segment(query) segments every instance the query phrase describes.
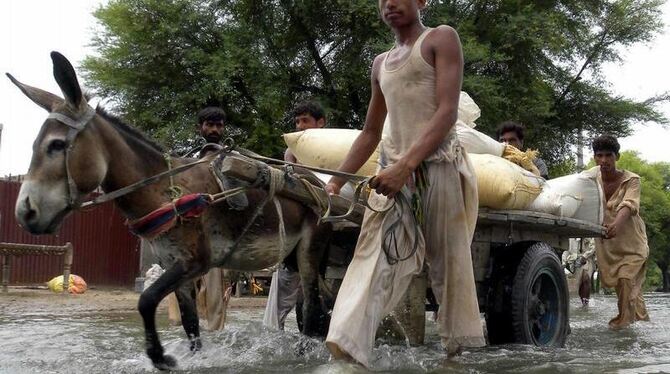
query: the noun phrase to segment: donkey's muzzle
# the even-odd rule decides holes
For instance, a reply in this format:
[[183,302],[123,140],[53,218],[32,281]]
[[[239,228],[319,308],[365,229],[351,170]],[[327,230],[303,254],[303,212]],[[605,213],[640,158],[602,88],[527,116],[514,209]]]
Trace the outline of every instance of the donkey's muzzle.
[[40,233],[39,226],[39,216],[37,208],[31,203],[29,196],[24,197],[26,198],[17,202],[16,210],[15,212],[17,221],[24,229],[28,230],[31,234],[36,234]]

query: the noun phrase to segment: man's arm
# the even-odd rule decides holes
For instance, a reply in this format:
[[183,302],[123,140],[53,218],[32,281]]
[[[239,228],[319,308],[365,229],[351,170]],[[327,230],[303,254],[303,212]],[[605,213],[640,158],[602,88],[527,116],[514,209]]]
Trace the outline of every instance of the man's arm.
[[640,180],[637,178],[632,178],[627,183],[623,201],[621,203],[617,208],[617,214],[613,222],[604,225],[607,229],[607,238],[613,238],[617,235],[619,227],[624,224],[633,214],[637,214],[639,210],[640,194]]
[[437,109],[425,128],[419,135],[408,151],[403,155],[399,161],[381,172],[375,179],[371,185],[378,192],[391,197],[397,193],[407,181],[412,172],[418,167],[421,162],[435,152],[457,120],[458,106],[462,81],[463,69],[463,59],[460,41],[457,33],[453,28],[446,26],[441,26],[432,32],[426,39],[433,51],[435,72]]
[[[368,108],[365,124],[362,131],[356,139],[353,144],[345,159],[338,169],[341,171],[349,173],[355,173],[362,167],[372,154],[380,141],[385,117],[387,112],[386,104],[378,79],[380,67],[384,60],[383,54],[376,57],[373,63],[371,77],[371,97]],[[345,179],[337,177],[332,177],[325,189],[331,193],[339,193],[339,189],[346,183]]]
[[545,179],[549,179],[548,176],[548,168],[545,162],[541,158],[537,158],[534,160],[534,164],[537,168],[540,173],[540,176]]

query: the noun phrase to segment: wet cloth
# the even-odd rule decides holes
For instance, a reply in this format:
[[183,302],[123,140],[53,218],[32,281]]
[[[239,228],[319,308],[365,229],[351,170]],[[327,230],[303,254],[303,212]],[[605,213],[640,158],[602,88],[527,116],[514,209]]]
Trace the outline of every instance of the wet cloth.
[[228,305],[232,291],[232,283],[228,275],[230,271],[216,267],[209,270],[200,280],[196,298],[197,306],[201,316],[207,321],[207,329],[212,331],[217,330],[224,330]]
[[[645,278],[646,265],[649,252],[645,225],[639,214],[640,200],[640,177],[634,173],[624,170],[623,180],[619,187],[605,204],[604,223],[613,223],[620,208],[628,207],[631,212],[630,218],[618,228],[617,236],[610,239],[596,238],[596,254],[601,282],[604,287],[615,288],[618,298],[619,315],[610,321],[610,327],[615,328],[624,327],[637,320],[649,320],[642,294],[642,288]],[[599,173],[599,166],[589,171]],[[602,184],[600,173],[598,177]]]
[[[467,154],[461,147],[453,128],[438,149],[424,161],[427,186],[421,197],[425,225],[416,230],[417,222],[411,210],[401,202],[396,208],[383,212],[392,202],[379,194],[371,193],[368,202],[377,212],[367,208],[353,259],[347,270],[334,307],[326,343],[336,356],[343,351],[362,364],[368,366],[377,328],[382,318],[392,310],[403,296],[413,276],[421,272],[425,257],[428,267],[431,286],[439,301],[438,324],[442,345],[452,353],[462,346],[485,346],[477,301],[470,248],[476,222],[478,203],[476,178]],[[434,69],[420,56],[420,44],[429,31],[425,31],[416,42],[408,60],[403,66],[392,71],[381,68],[380,82],[388,110],[388,120],[382,138],[382,159],[390,164],[397,162],[436,111]],[[400,255],[413,254],[410,258],[398,262],[390,261],[382,248],[389,225],[400,219],[400,224],[395,226],[394,233]],[[410,252],[416,241],[416,252]]]
[[298,303],[302,303],[303,295],[300,277],[300,273],[291,271],[281,264],[272,276],[271,285],[265,310],[263,320],[263,325],[269,328],[279,330],[284,330],[285,321],[287,316],[290,312]]
[[[199,317],[207,321],[206,328],[211,331],[224,329],[225,325],[228,304],[232,293],[232,283],[230,277],[231,271],[216,267],[210,270],[196,281],[196,301]],[[177,324],[181,323],[181,315],[177,299],[173,293],[168,296],[168,318],[172,324]]]

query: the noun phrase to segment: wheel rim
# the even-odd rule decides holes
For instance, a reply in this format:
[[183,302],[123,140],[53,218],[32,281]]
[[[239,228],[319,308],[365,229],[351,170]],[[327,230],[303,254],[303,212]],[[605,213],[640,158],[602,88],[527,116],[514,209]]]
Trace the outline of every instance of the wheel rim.
[[529,301],[527,305],[528,319],[528,327],[531,337],[536,345],[546,345],[550,344],[556,335],[560,326],[558,322],[560,305],[559,288],[557,281],[550,271],[544,269],[535,276],[530,288],[530,292]]

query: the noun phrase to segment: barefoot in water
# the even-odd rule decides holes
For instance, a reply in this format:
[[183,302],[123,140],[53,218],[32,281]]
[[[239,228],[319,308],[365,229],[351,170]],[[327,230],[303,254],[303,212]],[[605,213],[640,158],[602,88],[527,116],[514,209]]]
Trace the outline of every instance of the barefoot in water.
[[352,357],[347,353],[345,351],[341,350],[337,344],[330,342],[326,342],[326,345],[330,352],[333,359],[337,360],[341,360],[350,363],[358,364],[358,362]]

